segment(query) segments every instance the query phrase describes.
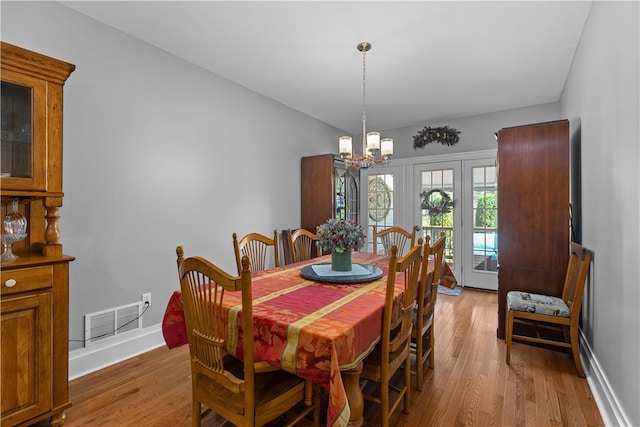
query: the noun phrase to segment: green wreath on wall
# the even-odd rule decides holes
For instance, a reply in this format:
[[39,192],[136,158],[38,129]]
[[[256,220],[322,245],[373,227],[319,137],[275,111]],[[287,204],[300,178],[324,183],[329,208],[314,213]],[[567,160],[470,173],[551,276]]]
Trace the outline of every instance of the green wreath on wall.
[[436,128],[426,127],[413,137],[414,141],[414,149],[421,148],[432,142],[437,142],[446,145],[452,145],[458,142],[460,131],[446,126]]

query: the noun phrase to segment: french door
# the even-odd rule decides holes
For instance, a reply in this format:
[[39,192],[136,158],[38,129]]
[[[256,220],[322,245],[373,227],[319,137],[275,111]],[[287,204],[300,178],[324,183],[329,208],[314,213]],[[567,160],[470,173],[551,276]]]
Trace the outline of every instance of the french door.
[[372,251],[372,228],[374,224],[380,229],[395,225],[408,229],[418,225],[422,237],[429,235],[433,243],[443,231],[447,237],[444,259],[450,266],[460,285],[493,290],[497,289],[498,250],[497,245],[497,189],[495,152],[477,152],[464,155],[406,159],[399,160],[392,166],[361,170],[361,223],[367,228],[369,237],[365,250]]
[[394,225],[410,230],[413,226],[410,222],[411,215],[404,206],[405,180],[406,169],[402,167],[387,167],[361,171],[361,214],[360,223],[367,229],[367,243],[364,249],[368,252],[373,252],[373,228],[374,224],[380,231]]
[[498,263],[497,228],[497,169],[493,158],[463,161],[464,168],[463,175],[465,177],[464,198],[468,206],[463,213],[463,223],[468,225],[463,228],[464,250],[463,258],[464,282],[465,286],[475,287],[492,290],[497,290],[497,267]]
[[457,242],[461,241],[462,214],[462,205],[461,201],[462,189],[461,161],[442,162],[414,165],[414,203],[413,210],[415,217],[415,222],[421,226],[422,237],[429,236],[432,243],[436,241],[443,232],[446,237],[446,243],[443,260],[448,263],[456,277],[460,279],[462,272],[461,265],[461,245]]

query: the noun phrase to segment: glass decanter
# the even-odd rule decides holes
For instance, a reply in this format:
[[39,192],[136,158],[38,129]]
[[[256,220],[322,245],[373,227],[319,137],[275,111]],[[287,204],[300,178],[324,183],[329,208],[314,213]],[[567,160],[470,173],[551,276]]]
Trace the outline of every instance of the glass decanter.
[[1,257],[0,257],[2,261],[10,261],[20,258],[12,252],[12,243],[25,239],[27,235],[27,220],[25,216],[19,213],[18,208],[19,199],[14,199],[12,202],[12,210],[4,217],[3,226],[3,230],[1,238],[2,243],[4,246],[4,251]]

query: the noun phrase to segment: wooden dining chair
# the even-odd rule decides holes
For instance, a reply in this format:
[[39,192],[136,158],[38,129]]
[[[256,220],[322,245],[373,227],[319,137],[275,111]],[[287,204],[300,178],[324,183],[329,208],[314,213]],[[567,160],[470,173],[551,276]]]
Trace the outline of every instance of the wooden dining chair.
[[[249,258],[244,255],[241,262],[242,268],[240,276],[232,276],[202,257],[185,258],[179,265],[179,275],[187,327],[191,365],[192,389],[192,426],[201,426],[201,406],[204,405],[237,426],[262,426],[276,419],[280,425],[292,426],[313,412],[313,426],[319,426],[319,396],[317,387],[310,388],[310,382],[262,362],[254,363],[252,300],[252,284]],[[230,292],[241,292],[242,310],[240,323],[242,328],[241,341],[236,344],[237,353],[243,356],[243,361],[227,353],[229,347],[227,342],[229,338],[221,309],[223,299]],[[303,408],[292,416],[289,411],[294,408]],[[176,251],[181,259],[183,251],[180,246]],[[279,419],[284,413],[293,420]]]
[[278,235],[276,228],[274,230],[272,239],[259,233],[250,233],[246,235],[238,241],[237,234],[233,232],[233,244],[238,274],[240,274],[242,269],[241,264],[241,260],[242,256],[248,256],[251,261],[251,271],[255,272],[267,269],[267,261],[271,248],[273,248],[274,266],[280,267]]
[[318,240],[317,234],[301,228],[294,231],[288,230],[287,231],[289,246],[291,252],[292,262],[296,262],[310,259],[317,256],[317,255],[321,249],[315,245]]
[[[574,360],[578,376],[585,377],[580,358],[578,331],[580,313],[585,285],[591,258],[590,252],[579,244],[571,242],[570,247],[570,255],[563,290],[562,297],[549,296],[520,291],[511,291],[507,293],[506,330],[506,364],[510,363],[512,339],[566,348]],[[562,341],[552,336],[547,337],[518,335],[514,333],[514,323],[522,323],[562,332]]]
[[[402,259],[397,257],[398,248],[392,245],[387,277],[381,340],[370,354],[363,361],[362,379],[379,383],[379,395],[375,395],[368,390],[367,383],[363,383],[363,399],[374,402],[380,405],[381,426],[389,427],[390,418],[401,402],[404,401],[403,412],[409,413],[411,401],[410,391],[411,379],[410,366],[411,360],[410,345],[413,313],[416,301],[416,291],[422,258],[422,240],[420,237],[419,244],[412,247]],[[394,293],[397,277],[404,277],[404,291],[399,312],[399,318],[393,319],[394,311]],[[404,365],[404,384],[400,387],[391,384],[390,378],[398,371]],[[392,390],[396,393],[395,398],[391,394]]]
[[413,227],[412,231],[408,231],[400,227],[394,226],[378,231],[377,226],[373,225],[373,254],[378,254],[378,244],[382,245],[384,255],[390,255],[390,250],[392,246],[396,246],[398,249],[398,256],[404,255],[408,249],[412,248],[415,244],[415,241],[417,226]]
[[[429,358],[429,367],[433,369],[435,361],[435,354],[434,349],[435,337],[434,333],[435,327],[434,315],[444,251],[446,243],[445,233],[443,231],[436,243],[430,246],[430,236],[426,236],[424,248],[423,258],[418,286],[417,307],[413,321],[411,344],[411,351],[415,356],[416,370],[411,373],[417,376],[417,390],[422,392],[424,381],[424,364]],[[429,268],[430,260],[434,266]]]

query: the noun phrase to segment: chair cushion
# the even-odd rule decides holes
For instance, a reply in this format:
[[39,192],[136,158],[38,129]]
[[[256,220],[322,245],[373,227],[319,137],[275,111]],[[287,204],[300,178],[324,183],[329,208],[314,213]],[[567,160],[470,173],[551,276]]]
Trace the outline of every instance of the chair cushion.
[[543,295],[520,291],[510,291],[507,295],[507,306],[509,310],[533,313],[562,317],[570,317],[570,310],[566,303],[560,298],[551,296]]

